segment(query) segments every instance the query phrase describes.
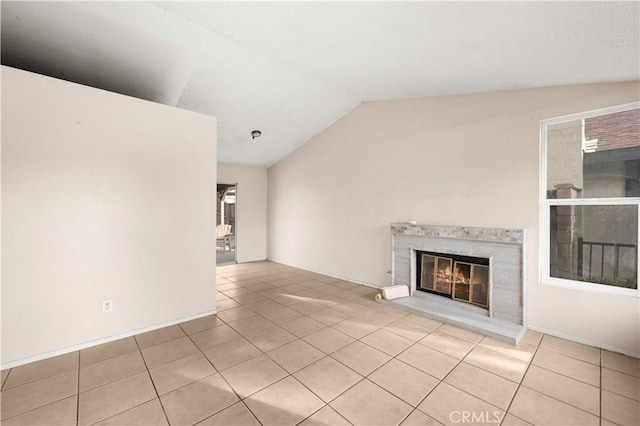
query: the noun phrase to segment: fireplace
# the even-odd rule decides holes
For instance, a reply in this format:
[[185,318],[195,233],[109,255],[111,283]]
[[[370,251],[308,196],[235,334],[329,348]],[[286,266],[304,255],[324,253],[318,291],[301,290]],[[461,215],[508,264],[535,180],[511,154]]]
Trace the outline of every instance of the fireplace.
[[391,224],[392,254],[391,284],[408,286],[409,296],[392,300],[378,300],[380,302],[423,315],[514,344],[518,342],[526,329],[524,261],[525,231],[521,229],[484,228],[457,226],[423,225],[412,223]]
[[484,258],[416,250],[416,290],[432,293],[458,301],[473,304],[488,309],[489,305],[489,262],[489,258]]

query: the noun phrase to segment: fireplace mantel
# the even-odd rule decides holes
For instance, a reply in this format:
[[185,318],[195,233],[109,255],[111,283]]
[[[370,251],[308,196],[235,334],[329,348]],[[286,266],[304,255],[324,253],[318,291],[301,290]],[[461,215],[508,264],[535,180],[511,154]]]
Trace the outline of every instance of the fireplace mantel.
[[452,226],[432,225],[425,225],[401,223],[391,224],[391,229],[392,235],[408,235],[443,238],[449,238],[465,240],[471,240],[517,244],[523,244],[525,231],[517,229],[489,228]]
[[[525,230],[518,229],[488,228],[457,226],[427,225],[408,223],[391,223],[392,245],[392,285],[407,285],[411,296],[387,302],[398,307],[428,316],[515,344],[517,343],[526,329],[525,306],[524,257]],[[442,252],[457,255],[482,257],[490,259],[491,268],[490,289],[490,305],[488,311],[474,306],[448,300],[436,295],[415,291],[416,275],[416,251]]]

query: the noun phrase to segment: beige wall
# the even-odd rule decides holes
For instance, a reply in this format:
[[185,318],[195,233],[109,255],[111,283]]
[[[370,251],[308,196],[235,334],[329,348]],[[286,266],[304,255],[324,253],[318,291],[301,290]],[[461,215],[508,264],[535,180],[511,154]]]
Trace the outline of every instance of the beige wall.
[[[93,341],[215,310],[216,119],[209,117],[9,68],[2,68],[2,365]],[[113,299],[113,313],[101,313],[103,299]]]
[[640,304],[638,298],[558,288],[539,284],[538,228],[539,224],[539,134],[540,120],[639,100],[639,84],[630,83],[575,86],[365,103],[269,169],[269,258],[276,261],[378,286],[390,285],[391,253],[389,223],[413,220],[425,224],[479,226],[527,229],[526,274],[529,325],[580,340],[594,342],[634,353],[640,352]]
[[236,236],[237,262],[242,263],[267,259],[267,169],[236,166],[218,164],[218,183],[237,184],[236,209]]

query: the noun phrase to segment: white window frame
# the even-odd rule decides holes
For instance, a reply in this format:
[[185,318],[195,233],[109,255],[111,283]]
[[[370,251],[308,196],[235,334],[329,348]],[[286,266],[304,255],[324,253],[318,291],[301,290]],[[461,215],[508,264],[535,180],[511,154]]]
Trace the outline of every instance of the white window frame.
[[[539,236],[540,284],[574,289],[584,291],[617,294],[640,298],[640,287],[633,289],[554,277],[550,276],[550,206],[579,205],[635,205],[638,209],[638,220],[640,221],[640,197],[610,198],[564,199],[547,199],[547,128],[552,125],[591,117],[636,109],[640,108],[640,102],[632,103],[548,119],[540,121],[540,221],[541,227]],[[640,274],[640,253],[637,259],[638,264],[636,268],[636,283]],[[640,223],[638,229],[638,243],[640,246]]]

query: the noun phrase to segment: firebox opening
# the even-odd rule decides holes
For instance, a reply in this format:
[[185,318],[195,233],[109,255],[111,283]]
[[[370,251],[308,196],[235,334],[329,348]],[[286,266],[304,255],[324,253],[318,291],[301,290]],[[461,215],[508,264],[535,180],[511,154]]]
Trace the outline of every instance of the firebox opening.
[[489,259],[476,257],[457,255],[416,250],[416,290],[432,293],[459,301],[473,304],[488,309],[489,301]]

